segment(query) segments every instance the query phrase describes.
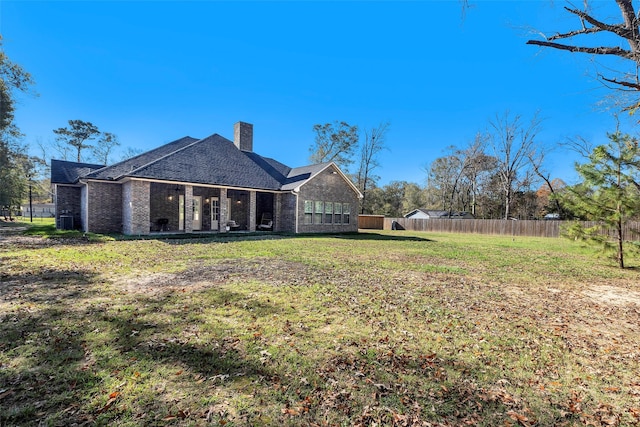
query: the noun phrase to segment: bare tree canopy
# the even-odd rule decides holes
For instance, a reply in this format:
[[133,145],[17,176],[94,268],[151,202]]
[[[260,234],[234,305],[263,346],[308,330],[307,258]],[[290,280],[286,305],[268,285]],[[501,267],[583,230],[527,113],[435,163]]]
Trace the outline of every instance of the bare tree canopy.
[[316,133],[315,143],[310,149],[310,161],[316,163],[333,162],[345,170],[353,161],[351,158],[358,143],[358,130],[357,126],[351,126],[345,122],[336,122],[332,123],[320,124],[313,125],[313,129]]
[[92,147],[93,157],[101,164],[106,165],[110,163],[110,157],[114,148],[120,145],[120,144],[116,135],[112,133],[108,132],[104,132],[96,142],[96,145]]
[[503,191],[504,203],[504,218],[509,219],[511,206],[515,191],[531,183],[532,175],[530,160],[530,154],[537,150],[537,137],[541,127],[541,120],[535,115],[528,125],[524,125],[520,114],[512,118],[508,112],[502,116],[496,115],[496,119],[489,124],[493,129],[491,140],[491,146],[498,165],[498,174]]
[[[619,89],[640,91],[640,82],[638,74],[638,65],[640,65],[640,35],[639,26],[640,20],[636,13],[632,0],[614,0],[621,14],[621,21],[609,23],[604,19],[596,18],[590,11],[590,4],[589,0],[584,0],[582,9],[575,8],[571,3],[563,9],[577,18],[577,29],[545,36],[545,40],[528,40],[527,44],[553,48],[566,51],[596,55],[609,55],[632,61],[632,66],[628,72],[617,72],[611,70],[607,72],[614,73],[607,76],[599,75],[601,79]],[[578,39],[583,40],[589,39],[592,43],[588,44],[579,43]],[[610,43],[612,37],[618,43]],[[637,104],[628,108],[635,108],[640,104]]]
[[377,155],[386,148],[385,145],[386,134],[389,128],[390,124],[386,122],[380,124],[376,127],[370,129],[365,129],[364,134],[365,138],[360,147],[360,160],[356,178],[356,183],[363,196],[361,203],[361,213],[364,214],[367,194],[368,189],[375,186],[378,177],[373,174],[373,171],[378,168],[380,165]]

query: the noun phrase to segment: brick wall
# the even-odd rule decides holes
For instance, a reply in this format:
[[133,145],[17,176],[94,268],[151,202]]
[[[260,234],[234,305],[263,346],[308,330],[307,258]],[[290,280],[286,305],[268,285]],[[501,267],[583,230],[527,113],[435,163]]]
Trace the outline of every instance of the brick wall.
[[122,233],[130,235],[144,235],[149,234],[151,228],[150,213],[150,183],[142,181],[128,181],[122,185],[122,196],[121,211],[123,216],[122,221]]
[[[352,188],[343,178],[333,166],[326,169],[321,173],[301,187],[298,197],[298,207],[297,211],[298,229],[297,231],[301,233],[312,232],[324,232],[328,233],[341,232],[357,232],[358,228],[358,206],[359,200],[357,195]],[[350,203],[350,224],[305,224],[304,200],[328,202]]]
[[62,220],[60,218],[61,215],[66,216],[71,216],[73,219],[73,228],[81,228],[82,224],[81,219],[81,191],[80,187],[76,187],[60,185],[56,185],[55,190],[56,195],[55,200],[55,208],[56,228],[63,228]]
[[275,222],[275,231],[281,232],[294,233],[296,232],[295,224],[297,205],[297,197],[295,194],[287,193],[283,193],[276,196],[276,211],[278,215]]
[[85,231],[97,233],[121,233],[123,220],[122,215],[122,185],[113,183],[92,182],[88,182],[86,189],[86,206]]

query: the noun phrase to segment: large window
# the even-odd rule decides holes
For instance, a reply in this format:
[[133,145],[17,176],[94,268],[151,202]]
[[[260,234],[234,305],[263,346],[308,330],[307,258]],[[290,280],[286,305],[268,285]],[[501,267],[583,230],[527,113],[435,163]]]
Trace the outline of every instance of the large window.
[[325,224],[329,225],[334,224],[350,224],[350,213],[351,204],[349,203],[306,200],[304,202],[304,224],[307,225],[315,224],[316,225]]
[[313,222],[313,209],[314,203],[313,201],[305,200],[304,203],[304,224],[312,224]]

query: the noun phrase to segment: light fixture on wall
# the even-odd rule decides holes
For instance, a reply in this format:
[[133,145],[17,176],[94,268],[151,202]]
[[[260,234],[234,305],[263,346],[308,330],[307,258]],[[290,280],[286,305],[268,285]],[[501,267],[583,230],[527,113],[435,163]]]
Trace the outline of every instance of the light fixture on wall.
[[[176,194],[180,192],[180,186],[176,184],[174,191]],[[174,196],[171,192],[168,197],[168,200],[171,201],[173,200]]]

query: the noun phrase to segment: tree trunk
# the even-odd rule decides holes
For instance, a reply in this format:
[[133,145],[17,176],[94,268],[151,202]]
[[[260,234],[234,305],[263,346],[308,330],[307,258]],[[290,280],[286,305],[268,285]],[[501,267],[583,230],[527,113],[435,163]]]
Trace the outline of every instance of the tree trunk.
[[617,258],[619,266],[622,270],[624,267],[623,244],[623,233],[622,220],[618,218],[617,225],[617,239],[618,249]]

